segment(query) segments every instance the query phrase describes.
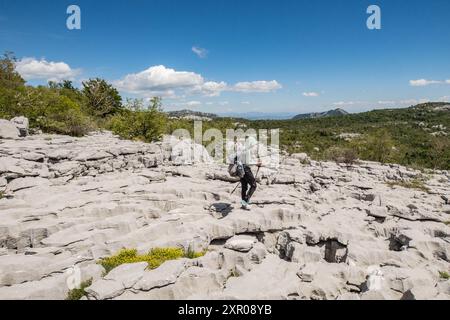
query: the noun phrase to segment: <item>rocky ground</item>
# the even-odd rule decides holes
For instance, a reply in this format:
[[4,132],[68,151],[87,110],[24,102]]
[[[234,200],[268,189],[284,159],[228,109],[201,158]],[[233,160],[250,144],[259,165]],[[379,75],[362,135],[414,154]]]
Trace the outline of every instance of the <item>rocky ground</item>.
[[[279,171],[263,169],[258,177],[260,183],[251,212],[240,210],[239,191],[230,195],[236,184],[227,174],[226,166],[212,163],[205,154],[190,162],[170,143],[148,144],[120,140],[106,132],[82,138],[48,135],[38,135],[12,140],[0,140],[0,299],[65,299],[68,292],[68,277],[79,269],[82,280],[93,279],[92,285],[86,289],[89,299],[427,299],[450,299],[450,282],[441,272],[450,272],[450,198],[450,172],[423,172],[398,166],[363,162],[348,168],[329,162],[308,161],[305,155],[284,156]],[[150,272],[144,263],[122,265],[105,276],[98,260],[116,253],[122,248],[135,248],[143,254],[152,248],[176,246],[208,251],[202,258],[173,260]],[[428,191],[386,184],[390,182],[411,181],[424,178]]]

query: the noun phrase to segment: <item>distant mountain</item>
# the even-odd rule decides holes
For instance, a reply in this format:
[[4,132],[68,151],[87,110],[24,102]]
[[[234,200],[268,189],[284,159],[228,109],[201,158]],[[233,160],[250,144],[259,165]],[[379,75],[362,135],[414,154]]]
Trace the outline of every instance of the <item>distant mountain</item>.
[[349,113],[342,109],[338,108],[338,109],[331,110],[324,112],[318,113],[314,113],[300,114],[293,117],[293,120],[307,119],[320,118],[337,116],[341,116],[348,115]]
[[255,112],[245,112],[241,113],[235,112],[234,113],[230,112],[228,113],[222,113],[217,116],[222,117],[227,117],[240,119],[255,120],[286,120],[291,119],[294,115],[295,117],[295,113],[282,113],[284,112],[279,113],[275,113]]
[[166,112],[169,117],[174,118],[182,119],[203,120],[207,120],[207,119],[211,120],[216,118],[219,117],[215,114],[189,110],[182,110],[178,111],[174,111]]

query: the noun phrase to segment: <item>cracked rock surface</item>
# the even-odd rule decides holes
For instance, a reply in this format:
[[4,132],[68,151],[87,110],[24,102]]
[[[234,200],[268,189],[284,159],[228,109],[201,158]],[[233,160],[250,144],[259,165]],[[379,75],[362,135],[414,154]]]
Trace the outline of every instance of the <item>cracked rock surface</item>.
[[[151,144],[120,140],[108,133],[98,133],[83,138],[49,135],[38,135],[16,140],[0,140],[0,299],[63,299],[67,297],[69,272],[77,267],[82,281],[92,279],[92,285],[86,289],[88,299],[405,299],[450,299],[450,281],[440,277],[440,272],[450,272],[450,175],[447,171],[422,172],[396,165],[362,162],[349,168],[329,162],[300,163],[299,156],[284,157],[278,171],[262,168],[258,178],[259,184],[250,212],[240,209],[239,191],[230,195],[236,184],[227,174],[227,166],[213,163],[206,153],[190,160],[185,150],[190,146],[184,142],[174,147],[173,141]],[[106,275],[97,260],[117,253],[121,248],[136,248],[140,254],[158,247],[181,247],[207,252],[202,258],[168,261],[155,270],[146,270],[146,263],[121,265]],[[386,184],[420,178],[430,192]]]

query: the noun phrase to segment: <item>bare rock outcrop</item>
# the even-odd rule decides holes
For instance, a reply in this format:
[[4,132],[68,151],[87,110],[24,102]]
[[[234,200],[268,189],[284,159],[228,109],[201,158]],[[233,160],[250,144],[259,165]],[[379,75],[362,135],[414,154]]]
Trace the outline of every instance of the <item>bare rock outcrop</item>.
[[[239,191],[232,195],[236,180],[227,178],[226,165],[215,163],[204,153],[190,158],[192,150],[203,150],[201,146],[173,139],[151,144],[121,140],[105,131],[81,138],[52,135],[34,135],[12,140],[0,139],[0,299],[64,299],[69,291],[69,283],[76,275],[83,281],[92,279],[92,284],[86,289],[87,299],[407,299],[450,299],[449,282],[441,276],[450,271],[450,230],[449,223],[450,174],[444,171],[424,173],[400,166],[366,162],[348,167],[329,162],[314,162],[305,155],[284,158],[278,170],[261,170],[258,189],[253,200],[253,209],[249,212],[240,209]],[[125,248],[135,248],[140,254],[159,247],[176,247],[206,252],[201,258],[171,260],[154,270],[147,270],[145,262],[121,265],[105,275],[98,261]],[[411,189],[400,183],[421,178],[427,189]]]

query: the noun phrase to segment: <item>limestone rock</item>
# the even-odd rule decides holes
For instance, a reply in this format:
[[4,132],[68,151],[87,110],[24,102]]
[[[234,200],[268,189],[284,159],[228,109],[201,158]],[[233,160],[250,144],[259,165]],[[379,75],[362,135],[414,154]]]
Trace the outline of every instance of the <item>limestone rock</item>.
[[257,242],[256,238],[252,236],[240,235],[241,236],[236,236],[228,240],[225,244],[225,248],[241,252],[246,252],[250,251]]
[[7,186],[7,191],[10,192],[16,192],[20,190],[31,188],[38,186],[44,185],[49,183],[48,180],[43,178],[37,177],[36,178],[26,177],[27,178],[22,178],[16,179],[10,182]]
[[[210,162],[202,147],[185,140],[169,138],[159,144],[122,140],[108,132],[96,132],[80,138],[38,134],[15,140],[0,139],[0,299],[65,299],[68,292],[69,271],[77,271],[81,281],[93,280],[86,299],[341,299],[449,299],[449,283],[440,278],[439,272],[450,270],[450,227],[444,223],[448,221],[448,183],[450,175],[447,171],[428,171],[424,183],[432,192],[427,193],[407,188],[392,188],[385,183],[391,179],[402,181],[422,177],[423,173],[397,165],[362,161],[349,168],[330,162],[307,161],[306,155],[283,155],[280,165],[261,169],[251,211],[240,211],[240,190],[230,195],[239,180],[229,177],[226,165]],[[177,247],[206,253],[203,257],[168,261],[155,270],[146,270],[146,262],[120,265],[106,275],[98,260],[115,254],[124,248],[135,249],[142,254],[153,248]]]
[[24,137],[28,136],[29,126],[29,120],[25,117],[21,116],[23,117],[16,117],[10,120],[16,127],[19,131],[20,135],[20,137]]
[[149,291],[155,288],[159,288],[175,283],[177,279],[180,275],[187,267],[187,262],[185,259],[168,261],[163,264],[157,269],[148,271],[144,275],[133,287],[135,290]]
[[20,137],[20,133],[16,126],[8,120],[0,119],[0,139],[17,139]]

